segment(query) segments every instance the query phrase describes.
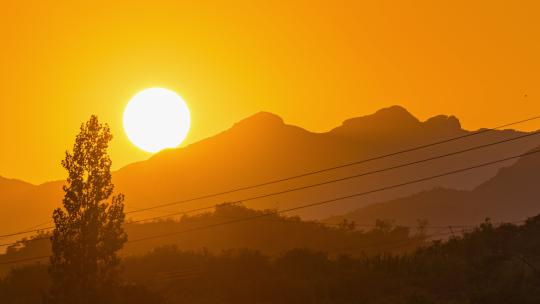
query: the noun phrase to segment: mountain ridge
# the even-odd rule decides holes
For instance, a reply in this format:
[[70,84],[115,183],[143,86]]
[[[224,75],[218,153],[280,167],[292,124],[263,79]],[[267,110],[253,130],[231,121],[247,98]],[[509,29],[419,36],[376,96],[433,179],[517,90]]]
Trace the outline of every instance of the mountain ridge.
[[[465,225],[482,221],[486,218],[490,218],[493,222],[509,222],[522,220],[540,213],[540,190],[535,182],[540,179],[540,154],[531,154],[520,158],[512,166],[500,168],[495,176],[471,190],[465,191],[443,188],[437,188],[421,192],[405,197],[373,204],[356,210],[344,215],[330,218],[328,222],[338,222],[344,219],[351,220],[361,223],[368,221],[376,215],[382,219],[392,220],[399,224],[409,225],[420,219],[430,219],[430,224],[438,225],[450,223]],[[540,151],[540,146],[528,152]]]
[[[327,132],[315,133],[293,125],[289,125],[278,116],[267,112],[260,112],[246,118],[217,134],[181,148],[163,151],[144,161],[131,164],[112,173],[116,191],[126,194],[126,211],[183,200],[319,170],[446,139],[472,133],[462,129],[456,117],[441,115],[435,116],[422,122],[402,107],[395,106],[356,119],[356,123],[345,123]],[[503,155],[527,151],[540,143],[530,138],[446,159],[416,166],[372,175],[344,182],[249,202],[247,207],[258,209],[284,208],[306,203],[369,190],[384,185],[450,168],[484,160],[487,155]],[[521,135],[527,133],[513,130],[494,131],[402,155],[353,166],[251,190],[132,215],[136,219],[208,206],[229,201],[235,201],[267,193],[341,177],[426,157]],[[468,189],[473,188],[495,175],[498,168],[511,165],[511,161],[499,166],[478,170],[464,177],[451,177],[405,188],[383,192],[360,198],[347,200],[329,206],[307,209],[297,214],[308,219],[318,219],[345,213],[369,204],[394,199],[438,187],[457,189]],[[0,215],[0,231],[13,232],[49,217],[53,209],[61,204],[63,181],[55,181],[32,187],[30,191],[17,195],[0,195],[0,206],[9,208],[14,214],[29,215],[24,217],[5,215]],[[375,128],[362,127],[366,121],[374,121],[373,125],[387,126],[383,133]],[[412,127],[390,126],[396,122],[391,119],[407,121]]]

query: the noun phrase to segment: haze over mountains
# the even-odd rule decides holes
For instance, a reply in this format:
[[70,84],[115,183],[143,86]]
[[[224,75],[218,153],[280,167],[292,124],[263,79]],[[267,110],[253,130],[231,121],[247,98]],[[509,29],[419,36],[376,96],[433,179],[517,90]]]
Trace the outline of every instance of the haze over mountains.
[[[285,124],[282,119],[271,113],[261,112],[239,122],[226,131],[183,148],[164,151],[145,161],[126,166],[113,174],[113,181],[117,190],[125,194],[127,211],[223,191],[326,168],[471,133],[462,129],[457,117],[440,115],[422,122],[401,107],[393,106],[367,116],[349,119],[334,129],[324,133],[313,133],[298,127]],[[427,163],[264,199],[243,202],[249,208],[285,208],[370,190],[454,169],[525,152],[540,145],[540,138],[532,136],[527,138]],[[421,194],[417,197],[433,197],[448,203],[417,213],[404,202],[394,201],[403,211],[403,216],[395,218],[406,221],[425,217],[433,223],[439,221],[438,214],[453,206],[455,200],[465,195],[458,190],[471,190],[481,185],[474,193],[486,193],[507,186],[506,182],[493,181],[483,184],[495,175],[500,168],[512,165],[513,161],[468,172],[354,199],[341,201],[321,207],[305,209],[298,213],[302,218],[321,219],[350,212],[372,203],[393,200],[438,187],[456,190],[435,190]],[[497,130],[417,151],[256,189],[131,215],[135,219],[161,215],[165,213],[208,206],[229,201],[236,201],[256,195],[314,183],[421,159],[495,141],[516,137],[526,133],[512,130]],[[48,220],[54,207],[60,206],[62,195],[62,180],[36,186],[19,181],[0,178],[0,206],[11,212],[0,214],[0,232],[16,232]],[[390,218],[398,213],[386,211],[364,211],[357,221],[373,223],[376,218]],[[490,209],[490,204],[479,205],[477,217],[460,216],[463,222],[483,217],[483,208]],[[517,164],[512,170],[519,170],[531,177],[530,166]],[[506,177],[515,184],[523,179]],[[455,202],[460,206],[467,202]]]
[[[540,213],[540,155],[533,154],[521,158],[517,163],[507,168],[502,168],[495,177],[487,181],[470,191],[465,191],[443,188],[438,188],[416,194],[406,197],[364,207],[342,216],[332,218],[329,222],[338,222],[344,219],[352,220],[359,223],[370,222],[373,217],[384,219],[391,219],[401,224],[410,225],[416,223],[418,219],[429,219],[430,224],[444,225],[451,223],[458,225],[469,225],[481,222],[488,218],[494,222],[513,222],[523,220]],[[540,150],[540,146],[533,150],[534,151]]]

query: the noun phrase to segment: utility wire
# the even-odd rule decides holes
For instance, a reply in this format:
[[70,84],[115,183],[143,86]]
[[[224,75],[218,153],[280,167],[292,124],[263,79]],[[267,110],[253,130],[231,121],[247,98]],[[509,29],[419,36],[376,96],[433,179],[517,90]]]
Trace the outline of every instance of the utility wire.
[[[405,167],[427,162],[476,150],[488,147],[521,139],[540,134],[540,130],[532,133],[500,141],[494,142],[465,149],[420,160],[406,163],[381,169],[369,171],[362,173],[337,179],[328,180],[323,182],[284,190],[255,196],[247,197],[227,204],[232,204],[256,200],[287,193],[293,192],[325,185],[375,174],[393,170]],[[190,210],[171,213],[140,220],[134,222],[139,222],[164,218],[173,216],[182,215],[193,212],[210,209],[217,207],[219,205],[214,205]]]
[[304,173],[283,178],[276,179],[261,183],[248,186],[240,187],[229,190],[214,193],[169,203],[157,205],[150,207],[137,209],[126,212],[128,214],[150,210],[163,207],[191,202],[237,192],[247,190],[291,180],[313,175],[334,170],[369,162],[423,149],[450,142],[490,132],[503,128],[539,119],[540,116],[536,116],[530,118],[502,125],[493,128],[483,129],[479,131],[451,138],[409,148],[385,154],[348,163],[323,169],[311,171]]
[[354,194],[302,205],[300,206],[275,211],[254,216],[237,219],[224,222],[207,225],[184,230],[157,235],[131,240],[130,243],[143,241],[160,238],[207,229],[231,224],[243,222],[283,213],[327,204],[351,198],[354,198],[405,186],[443,177],[468,171],[523,157],[539,153],[539,150],[529,152],[493,161],[488,162],[443,173],[409,181],[368,191],[358,193]]
[[[393,170],[405,167],[419,164],[440,159],[465,153],[489,147],[514,141],[534,136],[539,135],[540,131],[536,131],[531,133],[503,140],[481,145],[428,158],[388,167],[376,170],[369,171],[358,174],[308,185],[260,195],[245,198],[226,204],[232,204],[250,201],[302,190],[339,182]],[[210,206],[176,212],[148,218],[133,221],[130,223],[137,223],[192,213],[212,209],[222,204],[217,204]],[[54,226],[44,228],[3,235],[0,235],[0,238],[53,229]],[[145,211],[148,210],[163,207],[166,205],[162,205],[146,208]],[[7,246],[15,243],[11,243],[9,244],[0,244],[0,246]]]
[[[517,121],[491,128],[483,129],[479,131],[451,138],[430,143],[377,156],[357,161],[323,169],[308,172],[301,174],[279,179],[277,179],[249,186],[240,187],[225,191],[201,196],[188,199],[154,206],[151,207],[136,209],[125,213],[128,214],[160,208],[173,205],[181,204],[203,199],[219,196],[232,193],[256,188],[268,185],[282,182],[329,171],[377,160],[386,158],[397,155],[415,151],[434,146],[474,136],[493,131],[507,127],[532,121],[540,118],[540,116],[535,116],[529,118]],[[0,235],[1,238],[36,232],[53,229],[55,226],[51,226],[38,229],[28,230],[10,234]],[[212,207],[206,208],[211,209]]]

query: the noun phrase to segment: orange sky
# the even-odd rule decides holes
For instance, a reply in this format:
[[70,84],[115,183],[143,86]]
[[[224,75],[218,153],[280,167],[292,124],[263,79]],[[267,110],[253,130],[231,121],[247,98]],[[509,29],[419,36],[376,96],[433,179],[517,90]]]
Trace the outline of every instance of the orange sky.
[[[71,146],[79,124],[94,113],[110,124],[115,135],[111,151],[115,168],[150,156],[128,142],[121,125],[123,108],[131,96],[144,88],[158,86],[175,90],[187,101],[192,113],[192,128],[186,144],[221,131],[240,119],[261,110],[277,113],[289,123],[300,125],[315,131],[325,131],[349,117],[368,114],[382,107],[400,103],[421,119],[440,113],[457,115],[466,128],[486,127],[540,114],[540,38],[540,1],[221,1],[83,1],[29,1],[7,0],[0,3],[0,141],[0,175],[18,178],[36,183],[65,177],[59,164],[65,150]],[[523,126],[524,130],[540,128],[538,124]]]

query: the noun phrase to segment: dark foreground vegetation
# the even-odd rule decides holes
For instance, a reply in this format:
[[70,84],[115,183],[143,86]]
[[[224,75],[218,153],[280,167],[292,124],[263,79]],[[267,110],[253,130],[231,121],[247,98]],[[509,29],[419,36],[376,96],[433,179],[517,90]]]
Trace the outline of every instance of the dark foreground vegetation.
[[[111,303],[380,303],[540,303],[540,215],[521,225],[507,224],[496,226],[486,222],[471,232],[426,246],[410,254],[356,256],[332,254],[305,249],[294,249],[275,255],[268,255],[248,249],[223,251],[219,254],[203,250],[195,251],[183,251],[174,246],[160,247],[145,255],[123,258],[122,283],[111,294]],[[0,281],[0,303],[42,303],[42,295],[49,287],[51,281],[45,264],[34,264],[15,269]]]

